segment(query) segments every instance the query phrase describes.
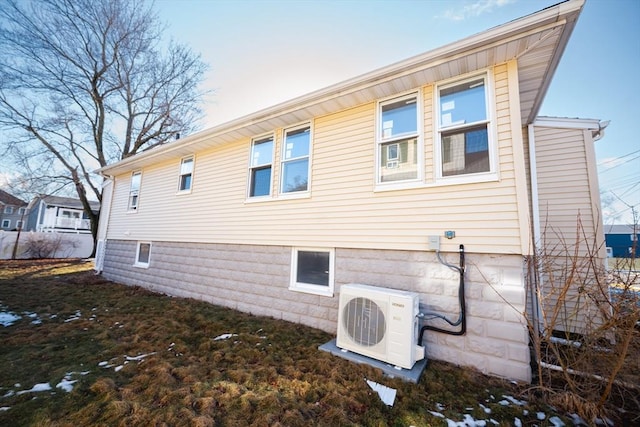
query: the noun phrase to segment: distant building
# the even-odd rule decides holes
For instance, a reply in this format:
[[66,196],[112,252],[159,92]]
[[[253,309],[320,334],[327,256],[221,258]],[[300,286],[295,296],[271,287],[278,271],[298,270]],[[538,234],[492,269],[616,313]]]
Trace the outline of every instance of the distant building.
[[607,255],[611,257],[621,258],[630,257],[633,255],[637,258],[640,254],[640,247],[638,244],[640,233],[640,227],[632,225],[604,225],[605,239],[607,251]]
[[[34,198],[29,204],[29,213],[26,225],[25,230],[30,231],[72,233],[91,233],[90,221],[87,215],[84,211],[81,201],[78,199],[46,195],[41,195]],[[100,208],[99,202],[91,202],[91,207],[93,212],[97,213]]]
[[26,218],[27,208],[27,203],[3,190],[0,190],[0,229],[7,231],[15,230],[19,228],[23,228],[24,222]]

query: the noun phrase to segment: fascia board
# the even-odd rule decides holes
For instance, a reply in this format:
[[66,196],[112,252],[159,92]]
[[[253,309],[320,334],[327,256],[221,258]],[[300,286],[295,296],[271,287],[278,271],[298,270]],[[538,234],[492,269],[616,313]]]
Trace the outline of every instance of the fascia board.
[[168,154],[173,151],[253,125],[287,113],[313,106],[345,94],[357,91],[384,80],[429,66],[438,61],[443,61],[483,47],[530,31],[538,27],[545,27],[555,22],[559,25],[570,25],[563,21],[568,15],[577,14],[570,21],[571,29],[564,34],[557,53],[555,54],[546,76],[532,112],[535,117],[563,51],[579,12],[584,4],[584,0],[569,0],[534,13],[435,49],[327,87],[230,121],[175,141],[160,146],[98,169],[93,172],[105,176],[132,170],[136,164],[148,164],[148,160]]

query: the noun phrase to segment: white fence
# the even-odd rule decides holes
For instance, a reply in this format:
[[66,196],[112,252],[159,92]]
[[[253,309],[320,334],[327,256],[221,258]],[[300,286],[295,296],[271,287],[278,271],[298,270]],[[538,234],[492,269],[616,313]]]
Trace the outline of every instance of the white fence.
[[43,258],[86,258],[91,255],[93,248],[93,239],[91,234],[59,233],[31,232],[21,232],[16,246],[16,240],[18,237],[18,231],[12,231],[8,232],[0,230],[0,259],[11,259],[15,247],[16,249],[16,259]]

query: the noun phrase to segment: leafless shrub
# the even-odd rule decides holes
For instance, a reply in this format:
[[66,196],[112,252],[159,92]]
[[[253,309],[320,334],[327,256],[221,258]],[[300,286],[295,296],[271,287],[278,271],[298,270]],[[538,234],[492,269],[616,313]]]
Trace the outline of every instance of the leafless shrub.
[[76,241],[67,238],[63,235],[58,233],[53,233],[41,234],[31,233],[28,237],[25,243],[25,254],[30,258],[39,259],[61,257],[68,257],[78,245]]
[[621,408],[630,416],[632,421],[638,422],[640,415],[639,387],[640,377],[640,278],[633,269],[635,258],[622,260],[612,270],[607,267],[601,241],[590,233],[578,217],[575,235],[569,239],[549,227],[543,231],[541,249],[530,259],[529,282],[533,287],[526,317],[531,333],[533,350],[537,364],[537,387],[549,391],[549,403],[563,407],[566,411],[577,414],[590,423],[603,418],[614,408]]

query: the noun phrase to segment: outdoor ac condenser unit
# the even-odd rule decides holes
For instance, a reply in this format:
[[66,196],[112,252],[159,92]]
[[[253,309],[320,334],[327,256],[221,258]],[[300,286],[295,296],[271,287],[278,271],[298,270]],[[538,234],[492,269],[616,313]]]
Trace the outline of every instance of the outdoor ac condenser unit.
[[403,368],[411,369],[415,362],[424,358],[424,347],[417,345],[419,301],[419,297],[417,293],[359,284],[342,285],[340,290],[337,337],[336,343],[338,347],[347,350]]

